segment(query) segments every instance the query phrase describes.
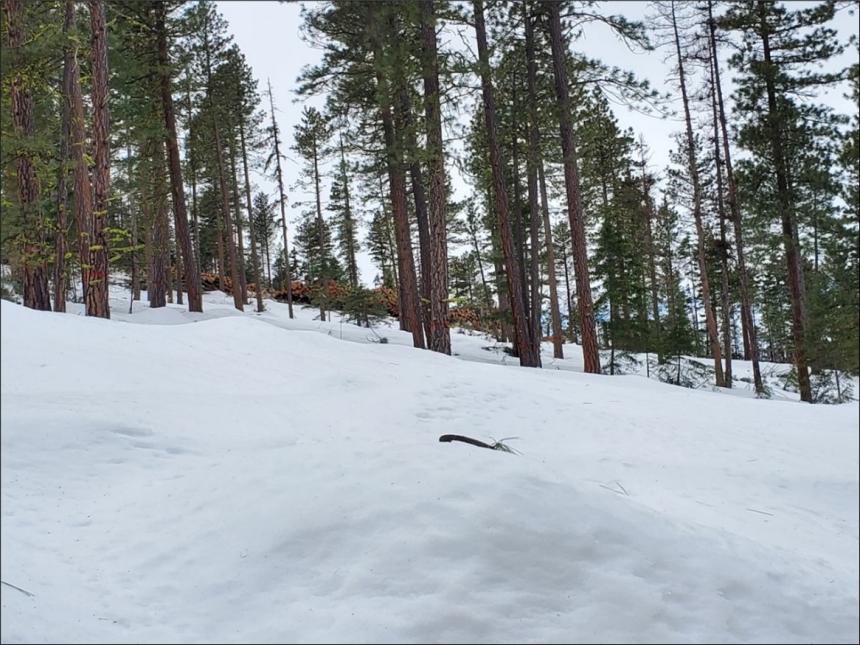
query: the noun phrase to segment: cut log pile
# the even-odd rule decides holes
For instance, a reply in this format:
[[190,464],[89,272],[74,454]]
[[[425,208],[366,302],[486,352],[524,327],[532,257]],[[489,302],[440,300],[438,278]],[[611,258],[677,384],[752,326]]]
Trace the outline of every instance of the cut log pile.
[[448,319],[450,325],[455,325],[469,327],[476,329],[481,329],[481,323],[480,315],[476,309],[469,307],[453,307],[449,309]]
[[[449,321],[450,325],[466,326],[475,329],[481,329],[482,322],[478,311],[474,308],[461,306],[449,308]],[[381,286],[370,290],[378,303],[385,307],[388,314],[395,318],[399,317],[399,307],[397,291],[391,287]],[[314,297],[319,286],[295,279],[291,284],[292,298],[295,303],[310,304]],[[349,292],[349,285],[330,280],[324,288],[329,298],[335,302],[346,297]],[[201,272],[201,284],[204,291],[219,291],[219,276],[215,273]],[[280,302],[287,302],[287,289],[279,289],[269,290],[264,287],[264,295]],[[226,275],[223,279],[224,292],[229,293],[232,285],[231,278]],[[249,291],[256,292],[256,284],[249,282],[247,286]]]

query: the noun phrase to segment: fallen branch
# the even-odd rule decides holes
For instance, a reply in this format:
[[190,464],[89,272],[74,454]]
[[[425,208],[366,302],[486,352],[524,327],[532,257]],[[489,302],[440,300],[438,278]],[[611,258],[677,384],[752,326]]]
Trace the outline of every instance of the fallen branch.
[[459,435],[448,434],[440,436],[439,441],[444,442],[460,441],[472,445],[489,449],[494,449],[492,445],[486,443],[475,439]]
[[767,512],[758,510],[751,508],[747,508],[746,510],[757,513],[770,516],[774,516],[774,514]]
[[28,596],[29,597],[33,597],[36,595],[23,589],[15,585],[8,583],[4,581],[0,580],[0,584],[3,584],[16,590]]

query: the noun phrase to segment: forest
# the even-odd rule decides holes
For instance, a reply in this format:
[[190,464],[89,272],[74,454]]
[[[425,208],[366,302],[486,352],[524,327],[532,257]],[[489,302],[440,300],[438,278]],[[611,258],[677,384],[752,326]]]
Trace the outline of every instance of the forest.
[[[851,2],[782,3],[769,0],[652,2],[646,22],[628,19],[595,2],[522,1],[311,2],[302,6],[301,37],[320,54],[297,78],[257,79],[214,2],[117,0],[2,0],[2,236],[3,296],[35,309],[64,312],[67,302],[84,303],[87,316],[110,318],[109,286],[120,283],[155,309],[174,302],[200,313],[207,290],[227,293],[237,309],[264,310],[264,298],[317,308],[322,322],[335,311],[365,325],[391,314],[417,347],[450,355],[452,327],[464,327],[490,335],[525,367],[541,367],[541,342],[551,342],[555,359],[564,357],[564,343],[580,344],[586,373],[623,374],[638,354],[654,355],[656,377],[666,382],[687,385],[681,357],[707,358],[707,379],[718,388],[738,387],[732,360],[751,361],[754,392],[768,397],[759,362],[791,363],[790,385],[805,402],[840,402],[851,398],[850,381],[859,372],[860,197],[857,36],[841,40],[832,23],[840,13],[857,11]],[[655,88],[631,69],[615,67],[577,50],[578,39],[594,28],[605,30],[630,52],[660,50],[673,70],[664,87]],[[643,133],[620,126],[617,111],[629,108],[677,119],[668,167],[653,167]],[[290,85],[298,101],[323,98],[324,108],[305,106],[297,123],[279,122],[271,84]],[[841,113],[825,98],[834,93],[849,98],[855,110]],[[287,158],[302,166],[297,186],[284,179]],[[361,274],[360,254],[369,255],[376,275]],[[259,174],[278,187],[273,195],[251,179]]]

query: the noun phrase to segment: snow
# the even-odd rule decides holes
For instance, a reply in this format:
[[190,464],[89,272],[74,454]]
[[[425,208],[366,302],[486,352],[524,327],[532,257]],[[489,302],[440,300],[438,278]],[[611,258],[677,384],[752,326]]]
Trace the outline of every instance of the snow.
[[[0,373],[2,404],[2,619],[0,641],[16,642],[858,642],[858,404],[818,406],[679,388],[636,376],[610,377],[581,374],[581,357],[572,345],[564,362],[545,357],[546,370],[499,367],[516,362],[479,335],[453,334],[454,358],[409,348],[408,335],[389,327],[378,331],[390,341],[380,345],[369,330],[345,323],[314,321],[315,310],[296,308],[297,320],[288,320],[285,305],[269,302],[263,314],[234,312],[222,294],[207,294],[202,315],[175,306],[156,310],[115,300],[110,322],[71,314],[37,312],[3,301]],[[520,455],[437,441],[443,433],[502,439]]]

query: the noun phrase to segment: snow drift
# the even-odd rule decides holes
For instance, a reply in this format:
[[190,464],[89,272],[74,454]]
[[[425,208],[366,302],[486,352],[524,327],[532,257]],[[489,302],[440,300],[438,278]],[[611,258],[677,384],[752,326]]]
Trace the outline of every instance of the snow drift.
[[[195,317],[172,308],[131,316],[146,325],[37,312],[2,302],[2,640],[6,642],[798,642],[858,642],[858,405],[814,406],[686,390],[635,377],[600,377],[562,370],[507,369],[390,344],[358,344],[295,328],[279,313]],[[518,455],[437,441],[445,433],[510,440]]]

